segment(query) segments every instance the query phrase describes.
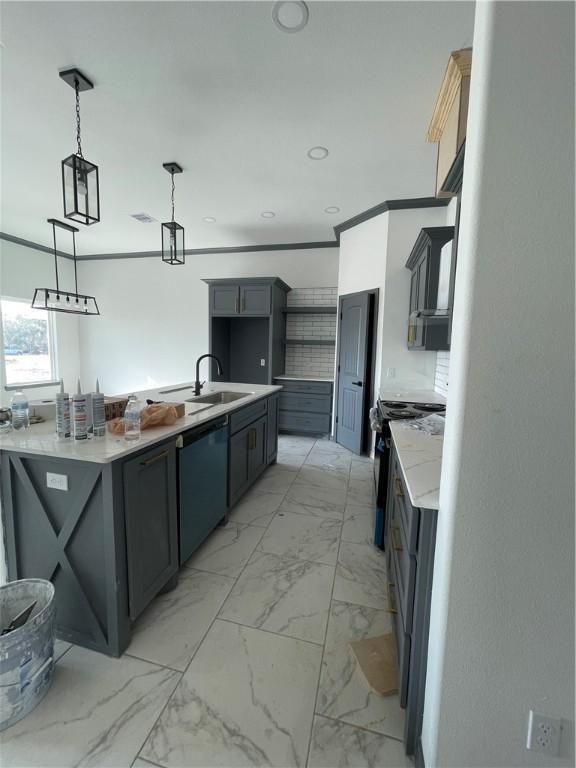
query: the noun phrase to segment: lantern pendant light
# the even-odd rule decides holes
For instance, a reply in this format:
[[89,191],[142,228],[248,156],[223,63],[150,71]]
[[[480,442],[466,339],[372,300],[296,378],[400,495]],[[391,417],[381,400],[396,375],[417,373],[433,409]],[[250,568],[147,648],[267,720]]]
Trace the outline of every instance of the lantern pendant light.
[[[56,288],[36,288],[31,308],[84,315],[100,315],[95,297],[78,293],[77,264],[76,256],[75,235],[79,230],[70,225],[55,219],[47,219],[48,223],[52,224],[53,234],[54,259],[56,282]],[[75,288],[75,293],[61,290],[59,285],[58,262],[58,254],[56,244],[56,227],[72,233]]]
[[174,194],[175,190],[174,175],[177,173],[182,173],[182,168],[175,162],[163,163],[164,169],[171,174],[171,209],[172,213],[170,222],[163,223],[161,226],[162,244],[162,258],[163,262],[173,265],[184,265],[185,259],[184,228],[174,220]]
[[76,117],[77,151],[62,161],[62,176],[64,211],[64,217],[89,226],[100,221],[98,166],[84,159],[81,144],[80,109],[79,95],[81,91],[93,89],[93,83],[77,69],[73,68],[59,73],[60,77],[75,90],[76,98]]

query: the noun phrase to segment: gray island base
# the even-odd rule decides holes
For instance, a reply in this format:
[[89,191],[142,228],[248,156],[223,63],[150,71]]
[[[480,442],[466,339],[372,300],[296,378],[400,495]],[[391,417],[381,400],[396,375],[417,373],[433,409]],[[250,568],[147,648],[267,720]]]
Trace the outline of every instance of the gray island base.
[[[226,483],[228,507],[234,504],[277,456],[279,387],[241,384],[209,384],[206,391],[233,390],[247,395],[232,403],[205,408],[179,420],[173,427],[162,427],[144,432],[141,440],[130,443],[114,435],[80,444],[56,442],[51,423],[33,426],[23,434],[14,432],[0,438],[2,511],[9,580],[33,577],[50,579],[56,588],[56,631],[58,638],[114,656],[120,656],[130,643],[132,624],[155,596],[175,583],[179,568],[178,451],[179,437],[217,419],[226,423],[227,465],[221,481]],[[188,385],[140,393],[140,397],[184,402],[193,395]],[[194,409],[186,403],[186,414]],[[167,389],[179,390],[165,395]]]

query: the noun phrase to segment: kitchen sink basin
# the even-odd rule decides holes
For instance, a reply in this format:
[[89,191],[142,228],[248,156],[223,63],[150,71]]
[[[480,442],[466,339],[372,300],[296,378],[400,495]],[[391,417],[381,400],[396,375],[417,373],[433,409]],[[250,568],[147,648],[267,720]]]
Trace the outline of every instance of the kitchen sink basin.
[[219,391],[195,397],[187,400],[187,402],[200,403],[208,403],[212,405],[221,405],[230,403],[249,396],[254,393],[241,393],[229,391]]

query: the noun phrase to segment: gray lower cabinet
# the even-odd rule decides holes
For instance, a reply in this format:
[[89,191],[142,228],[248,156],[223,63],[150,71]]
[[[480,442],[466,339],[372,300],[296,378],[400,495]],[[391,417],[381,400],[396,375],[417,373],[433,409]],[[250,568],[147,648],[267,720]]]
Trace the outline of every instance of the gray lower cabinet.
[[267,463],[275,462],[278,451],[278,419],[279,413],[280,395],[276,394],[268,399],[268,413],[267,436]]
[[123,463],[124,484],[124,502],[130,619],[135,620],[157,594],[177,572],[179,567],[176,456],[175,444],[171,442],[153,449]]
[[388,610],[393,614],[394,632],[396,640],[398,667],[398,678],[400,705],[406,710],[404,736],[406,754],[414,755],[419,746],[423,718],[429,626],[437,516],[437,511],[414,507],[411,503],[395,449],[392,444],[389,472],[386,516],[385,549],[387,562],[388,584],[387,594]]
[[323,382],[307,380],[277,379],[274,383],[282,385],[283,389],[280,395],[279,412],[279,431],[308,434],[326,434],[331,433],[333,392],[333,382]]
[[229,449],[229,491],[228,500],[229,506],[235,504],[254,482],[264,470],[269,462],[267,453],[268,419],[267,414],[257,418],[248,425],[231,435]]

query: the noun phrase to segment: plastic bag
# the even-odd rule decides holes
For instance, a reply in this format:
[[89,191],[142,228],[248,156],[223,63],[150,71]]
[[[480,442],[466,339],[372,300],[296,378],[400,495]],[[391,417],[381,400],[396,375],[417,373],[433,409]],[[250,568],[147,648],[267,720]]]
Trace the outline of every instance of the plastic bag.
[[[176,408],[172,405],[161,403],[160,403],[145,406],[140,412],[141,430],[161,426],[171,426],[177,421],[178,417]],[[118,417],[107,422],[107,426],[109,431],[114,434],[124,434],[124,417]]]

